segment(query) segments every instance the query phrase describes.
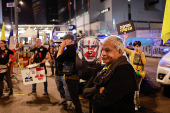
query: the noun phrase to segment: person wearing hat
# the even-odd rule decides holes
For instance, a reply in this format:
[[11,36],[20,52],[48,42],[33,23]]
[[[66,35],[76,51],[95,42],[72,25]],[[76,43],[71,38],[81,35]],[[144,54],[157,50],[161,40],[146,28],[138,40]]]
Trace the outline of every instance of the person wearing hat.
[[[74,45],[73,46],[72,42],[74,38],[74,36],[70,34],[66,34],[63,38],[63,40],[60,46],[57,56],[56,60],[60,61],[58,62],[63,62],[63,63],[67,62],[71,62],[73,66],[73,69],[70,75],[66,75],[65,73],[65,78],[68,88],[72,101],[75,107],[75,112],[78,113],[82,113],[82,109],[78,94],[78,92],[77,88],[79,83],[79,79],[77,75],[76,74],[75,64],[76,60],[75,62],[76,56],[76,49]],[[69,110],[70,105],[68,105],[67,107]],[[64,64],[63,67],[64,69]]]

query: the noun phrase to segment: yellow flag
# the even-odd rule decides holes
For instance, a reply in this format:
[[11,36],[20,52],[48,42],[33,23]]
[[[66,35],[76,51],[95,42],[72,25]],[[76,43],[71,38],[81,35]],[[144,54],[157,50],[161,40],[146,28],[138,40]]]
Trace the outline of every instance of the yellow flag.
[[163,44],[165,44],[165,43],[169,38],[170,40],[170,0],[166,0],[166,4],[164,13],[164,17],[162,30],[162,34],[161,39],[163,39]]
[[1,40],[5,40],[6,42],[5,31],[5,23],[3,22],[2,30],[1,35]]

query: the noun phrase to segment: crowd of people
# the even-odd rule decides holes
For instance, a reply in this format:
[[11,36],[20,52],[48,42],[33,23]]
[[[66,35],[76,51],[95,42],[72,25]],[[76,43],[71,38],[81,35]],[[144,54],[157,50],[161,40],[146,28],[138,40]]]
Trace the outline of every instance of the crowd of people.
[[[102,61],[106,64],[96,69],[96,73],[89,79],[86,85],[83,90],[82,94],[84,98],[89,100],[92,104],[93,110],[94,113],[125,113],[123,112],[133,113],[138,110],[139,102],[139,94],[141,81],[145,77],[140,75],[140,71],[144,71],[144,65],[146,64],[146,60],[145,55],[142,51],[141,46],[141,41],[136,41],[127,48],[126,43],[128,36],[125,32],[124,35],[125,39],[124,42],[118,37],[114,36],[110,36],[104,39],[102,46],[102,51],[101,55]],[[72,104],[74,104],[76,113],[82,113],[82,107],[79,98],[78,92],[79,78],[76,72],[76,52],[77,46],[73,45],[74,36],[70,34],[66,34],[63,38],[63,40],[59,42],[56,47],[52,42],[48,50],[41,45],[41,39],[37,38],[36,41],[36,47],[30,51],[34,53],[30,60],[33,60],[34,63],[40,63],[40,67],[44,67],[45,71],[45,74],[47,74],[47,70],[45,64],[47,58],[49,59],[52,75],[50,76],[55,76],[55,80],[57,88],[60,94],[61,100],[58,105],[67,105],[66,109],[71,110],[72,108]],[[15,54],[5,46],[5,41],[0,40],[0,66],[5,67],[6,71],[4,73],[0,73],[0,98],[3,94],[3,80],[5,75],[9,82],[6,82],[10,84],[11,81],[9,75],[7,74],[9,70],[6,70],[9,66],[12,59],[15,55],[9,60],[9,54]],[[44,94],[42,95],[48,96],[47,79],[44,83]],[[28,95],[36,95],[36,84],[32,84],[32,91]],[[129,56],[129,63],[127,57],[123,56],[124,50]],[[11,86],[9,84],[10,91],[9,95],[12,95],[13,91]],[[56,69],[54,70],[54,64]]]

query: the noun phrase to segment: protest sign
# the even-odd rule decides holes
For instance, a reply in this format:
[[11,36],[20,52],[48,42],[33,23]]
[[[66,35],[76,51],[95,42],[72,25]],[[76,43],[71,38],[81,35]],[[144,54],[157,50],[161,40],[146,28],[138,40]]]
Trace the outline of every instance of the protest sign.
[[46,77],[44,67],[40,67],[38,68],[34,68],[22,70],[21,71],[23,82],[24,85],[32,84],[37,83],[45,82],[46,81]]
[[127,33],[135,31],[135,28],[133,20],[131,20],[117,24],[116,25],[117,31],[119,35],[125,34],[123,33],[126,32]]

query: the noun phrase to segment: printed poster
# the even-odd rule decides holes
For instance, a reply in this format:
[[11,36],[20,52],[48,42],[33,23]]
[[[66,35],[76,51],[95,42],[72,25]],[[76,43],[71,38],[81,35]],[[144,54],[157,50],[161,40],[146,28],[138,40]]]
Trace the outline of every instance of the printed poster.
[[38,67],[40,68],[36,68],[21,70],[21,72],[24,86],[25,85],[37,83],[45,82],[46,81],[46,77],[44,67]]

